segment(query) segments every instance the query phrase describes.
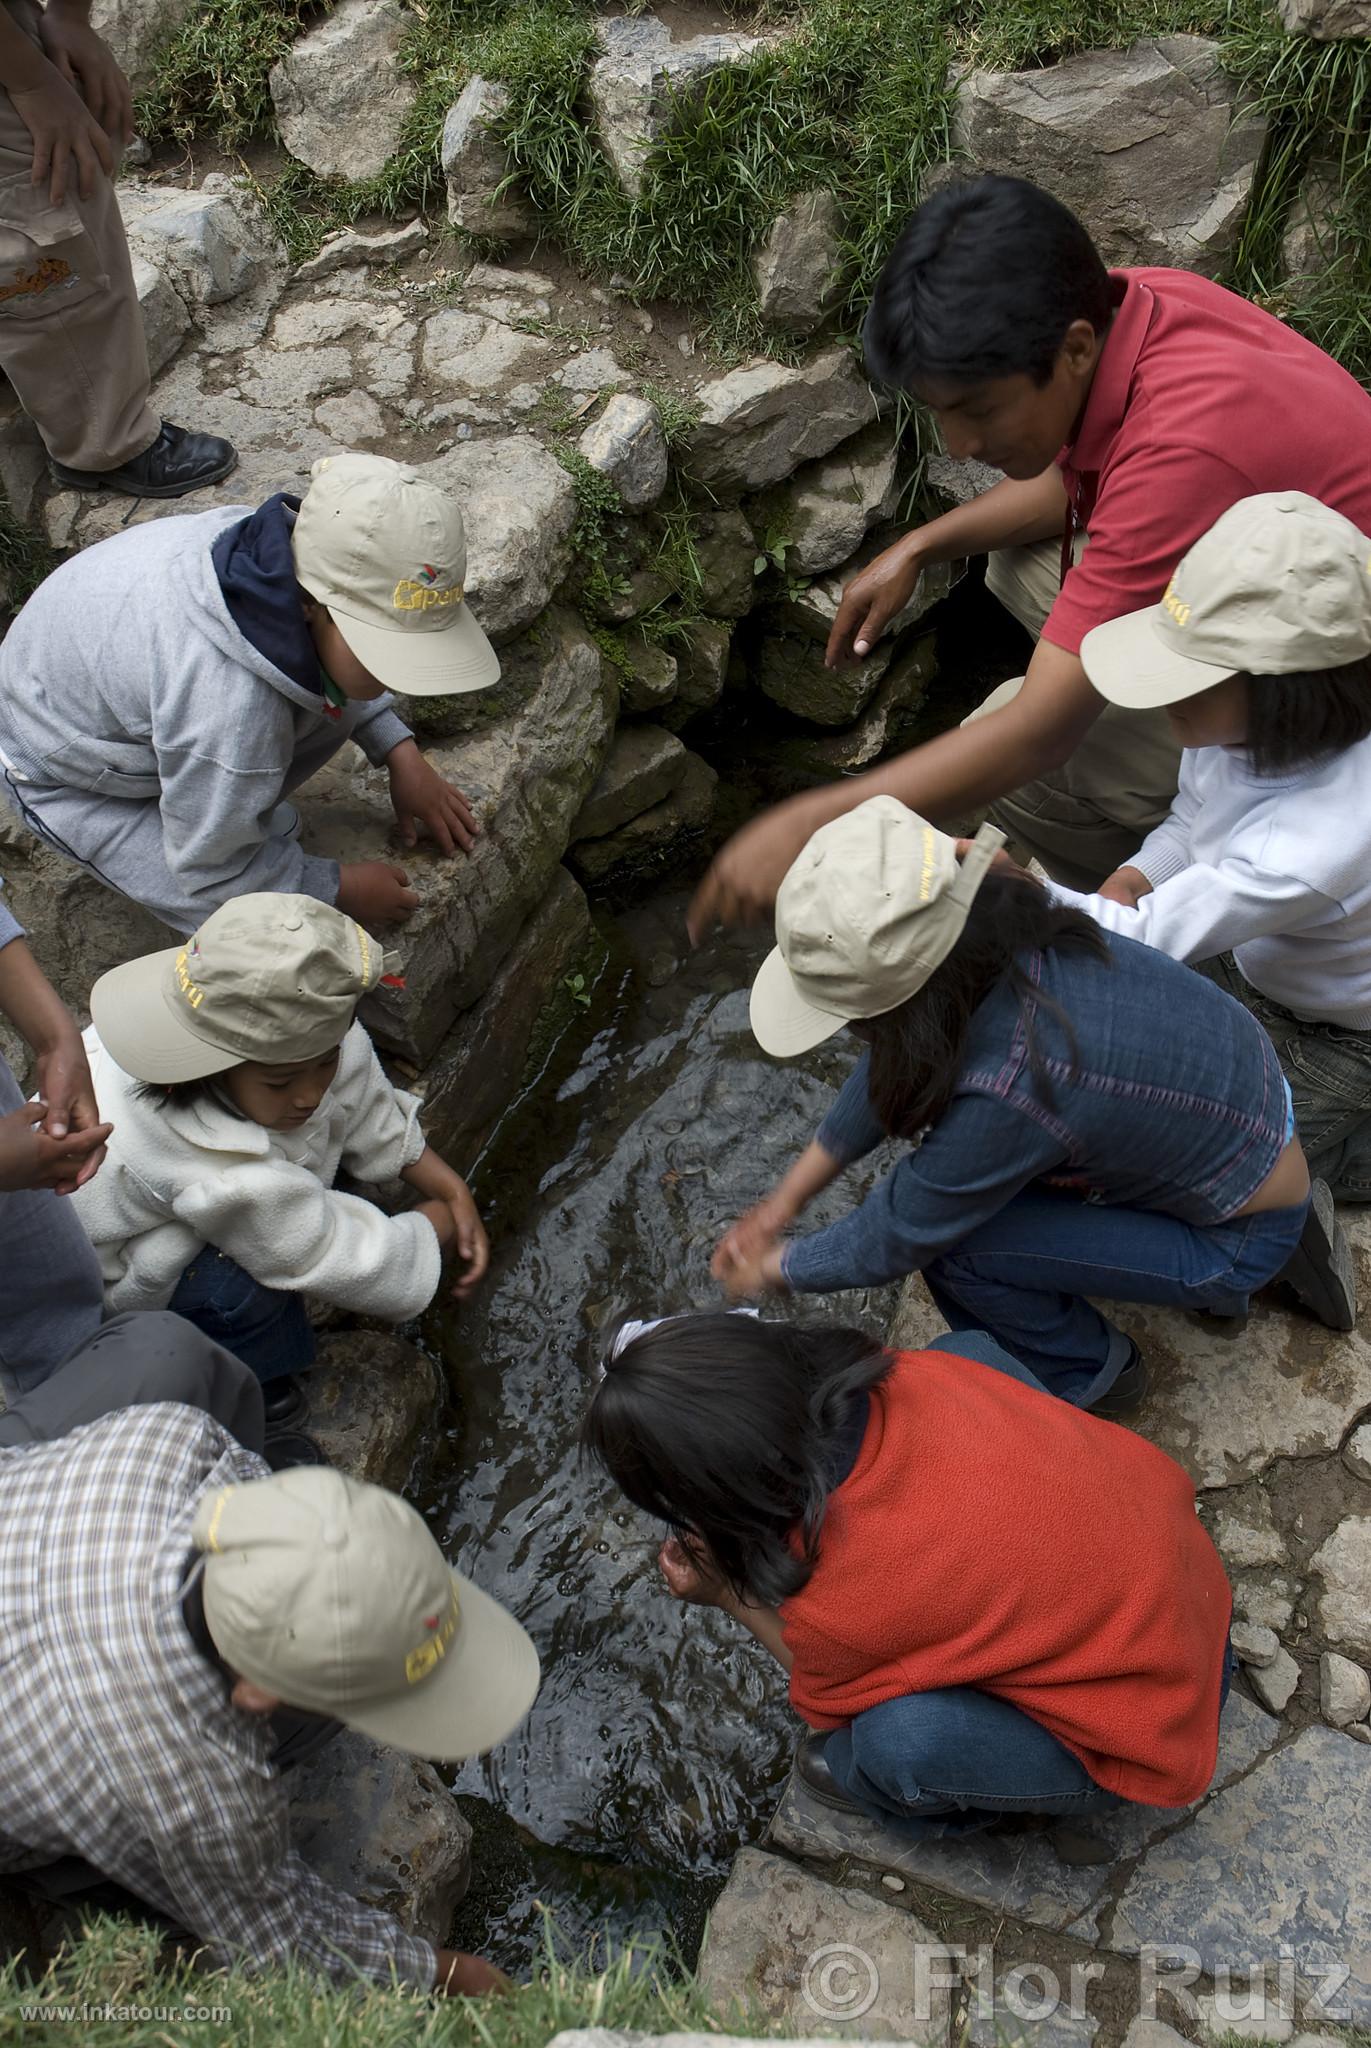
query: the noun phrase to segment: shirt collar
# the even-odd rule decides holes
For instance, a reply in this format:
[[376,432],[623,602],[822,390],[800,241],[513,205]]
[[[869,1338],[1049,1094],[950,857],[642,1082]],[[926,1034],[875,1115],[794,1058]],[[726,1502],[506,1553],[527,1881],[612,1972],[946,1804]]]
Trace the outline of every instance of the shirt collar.
[[1101,468],[1122,425],[1128,407],[1135,366],[1152,317],[1156,298],[1148,286],[1126,271],[1109,272],[1117,307],[1106,337],[1077,432],[1061,453],[1063,463],[1076,472],[1097,473]]

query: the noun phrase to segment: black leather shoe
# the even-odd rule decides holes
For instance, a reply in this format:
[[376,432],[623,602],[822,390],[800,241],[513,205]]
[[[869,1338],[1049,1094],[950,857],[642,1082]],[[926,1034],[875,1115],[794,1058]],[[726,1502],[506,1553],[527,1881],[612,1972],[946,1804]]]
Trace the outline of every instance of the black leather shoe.
[[238,454],[232,443],[220,437],[186,430],[164,420],[158,437],[147,450],[116,469],[105,472],[75,470],[50,459],[49,468],[55,480],[66,487],[88,491],[109,490],[144,498],[173,499],[226,479],[237,466]]
[[1117,1420],[1130,1416],[1140,1407],[1148,1391],[1149,1377],[1147,1369],[1136,1344],[1132,1340],[1129,1361],[1106,1392],[1090,1406],[1090,1413],[1103,1418]]
[[305,1432],[287,1429],[268,1433],[262,1455],[273,1472],[311,1466],[327,1466],[329,1461],[321,1446]]
[[867,1818],[864,1810],[844,1794],[833,1779],[824,1757],[826,1736],[811,1731],[802,1738],[796,1748],[793,1767],[796,1778],[807,1796],[838,1811]]
[[309,1410],[308,1396],[300,1380],[295,1375],[284,1375],[263,1383],[263,1395],[265,1420],[268,1436],[296,1426],[306,1418]]
[[1289,1285],[1302,1303],[1326,1326],[1341,1332],[1355,1329],[1357,1311],[1355,1273],[1350,1248],[1337,1222],[1330,1188],[1321,1180],[1314,1180],[1311,1191],[1311,1204],[1298,1247],[1277,1279]]

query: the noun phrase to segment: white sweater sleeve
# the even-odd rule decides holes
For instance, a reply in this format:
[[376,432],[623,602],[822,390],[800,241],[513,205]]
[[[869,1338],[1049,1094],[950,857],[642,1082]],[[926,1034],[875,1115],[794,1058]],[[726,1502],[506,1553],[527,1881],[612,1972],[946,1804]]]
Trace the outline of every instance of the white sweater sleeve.
[[181,1189],[175,1200],[175,1213],[204,1241],[216,1246],[264,1286],[313,1294],[346,1309],[400,1321],[420,1312],[432,1300],[441,1276],[441,1252],[437,1234],[427,1219],[413,1212],[390,1218],[368,1201],[325,1188],[309,1168],[276,1160],[237,1164]]
[[1155,889],[1191,864],[1191,827],[1199,809],[1199,799],[1194,784],[1187,753],[1183,753],[1176,796],[1167,817],[1149,834],[1138,851],[1127,864],[1143,872]]
[[417,1160],[425,1148],[426,1141],[418,1120],[423,1105],[418,1098],[394,1087],[387,1078],[374,1049],[361,1026],[353,1024],[352,1031],[360,1034],[365,1043],[365,1054],[350,1085],[351,1112],[340,1163],[354,1179],[375,1182],[391,1179]]
[[1154,947],[1186,963],[1208,959],[1255,939],[1325,923],[1338,907],[1303,880],[1259,868],[1235,856],[1211,865],[1191,864],[1164,881],[1133,908],[1106,899],[1049,884],[1054,899],[1087,912],[1105,928]]

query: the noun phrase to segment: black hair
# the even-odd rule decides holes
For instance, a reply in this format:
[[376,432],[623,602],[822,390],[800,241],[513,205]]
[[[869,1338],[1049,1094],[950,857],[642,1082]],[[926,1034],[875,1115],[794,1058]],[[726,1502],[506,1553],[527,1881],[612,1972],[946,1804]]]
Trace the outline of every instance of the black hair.
[[1109,960],[1108,944],[1099,926],[1083,912],[1057,904],[1035,879],[1020,869],[989,871],[972,903],[966,925],[952,952],[917,993],[887,1014],[850,1025],[870,1049],[869,1099],[878,1118],[892,1136],[913,1139],[939,1118],[953,1094],[963,1063],[965,1041],[974,1011],[997,984],[1005,980],[1018,1001],[1025,1034],[1030,1075],[1046,1102],[1053,1100],[1036,1022],[1040,1012],[1049,1016],[1063,1029],[1073,1063],[1078,1049],[1072,1022],[1059,1003],[1045,993],[1020,956],[1057,950]]
[[835,1325],[765,1323],[750,1316],[717,1312],[676,1317],[633,1339],[606,1360],[605,1376],[583,1425],[582,1443],[635,1505],[669,1524],[691,1556],[700,1558],[702,1542],[736,1595],[752,1603],[778,1605],[805,1585],[817,1560],[819,1531],[828,1494],[843,1475],[835,1463],[836,1442],[857,1411],[857,1399],[887,1376],[894,1359],[874,1337]]
[[865,360],[872,378],[906,390],[929,378],[968,386],[999,377],[1025,373],[1038,386],[1047,384],[1068,329],[1075,321],[1087,320],[1098,336],[1108,329],[1116,300],[1109,275],[1084,225],[1058,199],[1023,179],[989,175],[944,187],[922,203],[901,235],[878,278],[864,327]]
[[152,1102],[159,1107],[186,1107],[204,1103],[241,1117],[241,1113],[222,1089],[222,1075],[217,1074],[168,1083],[136,1081],[133,1094],[139,1099]]
[[1244,744],[1258,776],[1276,775],[1346,750],[1371,734],[1371,655],[1337,668],[1323,671],[1247,676],[1247,735]]

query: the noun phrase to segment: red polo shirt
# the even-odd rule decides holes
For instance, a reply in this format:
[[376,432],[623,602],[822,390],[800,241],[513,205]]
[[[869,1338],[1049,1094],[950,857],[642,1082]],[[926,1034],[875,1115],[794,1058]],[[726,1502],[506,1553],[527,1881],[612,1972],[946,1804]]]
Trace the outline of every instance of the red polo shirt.
[[1150,268],[1112,272],[1120,299],[1076,435],[1057,457],[1079,526],[1091,536],[1081,562],[1069,572],[1044,628],[1044,638],[1074,654],[1091,627],[1159,600],[1181,556],[1233,503],[1256,493],[1294,489],[1319,499],[1371,534],[1371,395],[1323,351],[1250,302],[1191,272]]

